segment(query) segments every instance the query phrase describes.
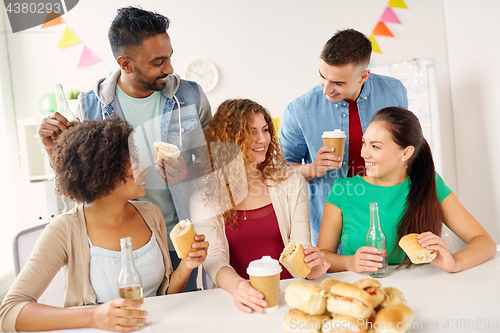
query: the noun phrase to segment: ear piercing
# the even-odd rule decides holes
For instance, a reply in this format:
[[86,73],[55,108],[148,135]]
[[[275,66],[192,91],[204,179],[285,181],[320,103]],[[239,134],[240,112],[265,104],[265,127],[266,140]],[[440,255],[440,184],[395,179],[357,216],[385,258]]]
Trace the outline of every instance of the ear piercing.
[[403,159],[402,157],[401,161],[405,161],[404,157]]

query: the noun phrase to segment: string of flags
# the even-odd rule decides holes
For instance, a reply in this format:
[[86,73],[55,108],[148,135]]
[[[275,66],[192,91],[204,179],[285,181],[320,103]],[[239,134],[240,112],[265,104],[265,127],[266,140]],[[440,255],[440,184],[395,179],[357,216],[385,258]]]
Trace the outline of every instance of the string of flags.
[[374,36],[379,36],[394,37],[394,36],[385,23],[391,23],[402,24],[392,8],[399,8],[408,9],[407,5],[405,4],[404,0],[390,0],[384,11],[377,24],[373,30],[369,38],[372,44],[372,51],[378,53],[383,54]]
[[[68,25],[59,43],[58,48],[65,48],[77,44],[82,43],[82,41]],[[80,68],[88,66],[100,60],[101,59],[86,46],[84,45],[80,59],[76,68]],[[65,23],[64,19],[58,14],[53,11],[47,15],[47,17],[41,27],[43,29]]]
[[[401,23],[392,8],[396,8],[409,9],[403,0],[389,0],[387,5],[377,24],[370,35],[369,38],[372,44],[372,51],[378,53],[383,54],[375,38],[376,36],[395,37],[385,23],[390,23],[401,24]],[[83,42],[68,25],[57,48],[64,48]],[[85,67],[99,61],[100,59],[94,52],[84,45],[77,68]],[[58,14],[53,11],[47,15],[47,17],[42,25],[41,29],[47,28],[65,23],[64,19]]]

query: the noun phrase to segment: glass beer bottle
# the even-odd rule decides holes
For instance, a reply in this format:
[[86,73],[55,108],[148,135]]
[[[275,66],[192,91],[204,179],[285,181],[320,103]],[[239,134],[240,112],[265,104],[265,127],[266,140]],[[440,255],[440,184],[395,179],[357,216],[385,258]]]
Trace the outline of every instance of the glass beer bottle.
[[56,84],[55,87],[55,93],[57,105],[58,112],[66,118],[70,124],[69,127],[71,127],[77,124],[78,122],[77,116],[73,110],[69,107],[69,104],[63,89],[62,84]]
[[[122,267],[118,279],[119,296],[121,298],[134,300],[143,298],[142,280],[135,266],[133,257],[131,237],[120,238]],[[129,326],[138,326],[143,327],[145,324],[138,324]],[[127,307],[121,307],[124,309],[134,309]],[[142,305],[140,310],[144,310],[144,305]]]
[[383,257],[382,266],[376,271],[369,275],[372,277],[379,278],[388,276],[388,262],[387,255],[386,238],[384,233],[381,227],[380,222],[377,202],[371,202],[370,205],[370,228],[367,235],[367,246],[373,247],[379,250],[376,252]]

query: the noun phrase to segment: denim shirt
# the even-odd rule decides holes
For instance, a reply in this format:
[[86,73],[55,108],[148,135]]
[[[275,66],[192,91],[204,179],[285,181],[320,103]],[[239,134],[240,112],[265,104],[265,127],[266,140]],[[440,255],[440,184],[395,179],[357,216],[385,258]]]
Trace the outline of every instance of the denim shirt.
[[[338,170],[331,170],[326,172],[325,176],[312,179],[308,182],[308,186],[311,204],[310,209],[312,243],[316,245],[326,198],[335,180],[340,177],[346,177],[347,173],[349,157],[349,104],[343,100],[336,103],[330,102],[323,94],[323,89],[321,85],[317,85],[305,94],[290,103],[285,110],[280,135],[280,140],[288,163],[313,163],[318,151],[323,145],[321,134],[325,131],[332,131],[339,128],[346,133],[345,154],[342,167]],[[371,74],[363,86],[361,92],[356,101],[363,132],[365,132],[373,117],[380,109],[391,106],[408,107],[407,90],[399,80],[381,75]]]
[[[161,140],[178,146],[187,166],[200,160],[198,151],[200,147],[206,145],[204,134],[212,117],[211,108],[207,98],[200,86],[196,82],[181,80],[177,74],[167,75],[166,86],[161,90],[160,106],[164,105],[159,125],[161,129]],[[146,196],[137,199],[141,201],[149,201],[159,207],[164,217],[168,233],[180,219],[189,218],[189,198],[195,187],[194,181],[180,183],[170,186],[162,182],[151,187],[147,181]],[[115,114],[124,119],[123,113],[116,95],[116,86],[121,73],[119,69],[107,78],[99,80],[91,91],[79,94],[79,111],[83,116],[84,120],[100,120]],[[149,158],[149,166],[145,165],[150,173],[155,172],[151,150]],[[134,139],[141,136],[137,134],[141,129],[137,128],[134,135]],[[174,249],[169,237],[169,248]],[[178,105],[175,99],[174,95],[180,103]]]

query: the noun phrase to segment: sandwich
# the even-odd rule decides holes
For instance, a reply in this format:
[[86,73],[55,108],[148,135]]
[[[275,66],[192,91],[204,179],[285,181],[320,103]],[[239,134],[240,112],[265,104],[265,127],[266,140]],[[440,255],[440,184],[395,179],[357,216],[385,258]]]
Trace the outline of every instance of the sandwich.
[[178,257],[182,259],[183,258],[188,258],[189,252],[197,250],[192,248],[192,245],[195,241],[196,232],[192,224],[189,220],[180,220],[174,227],[170,233],[170,238],[173,244]]
[[340,282],[339,280],[331,278],[326,278],[320,283],[320,287],[324,289],[326,293],[329,293],[332,286]]
[[154,147],[156,151],[157,149],[156,163],[161,165],[161,160],[166,159],[164,158],[169,158],[175,161],[177,161],[177,160],[180,155],[180,151],[176,145],[170,144],[165,142],[157,141],[155,142],[154,143]]
[[294,278],[298,278],[300,277],[305,278],[309,274],[311,270],[304,261],[305,256],[303,247],[300,243],[296,242],[289,242],[286,246],[282,252],[279,259],[280,263],[287,269]]
[[382,309],[376,314],[374,322],[370,324],[370,333],[404,333],[409,331],[413,325],[414,315],[412,310],[405,305],[398,304],[400,305],[391,305],[386,307]]
[[366,278],[366,279],[359,280],[355,282],[354,281],[354,285],[364,290],[368,293],[369,293],[372,299],[374,308],[378,307],[384,300],[386,296],[385,297],[385,293],[381,289],[381,283],[378,281],[370,278]]
[[285,314],[282,327],[282,331],[288,333],[321,333],[322,324],[328,321],[330,317],[326,315],[310,315],[304,312],[297,309],[291,309]]
[[322,333],[365,333],[367,329],[367,320],[363,319],[359,319],[348,316],[342,315],[336,315],[328,322],[324,323],[322,329]]
[[386,307],[386,306],[399,304],[406,305],[406,301],[404,297],[404,294],[399,290],[395,288],[391,287],[387,287],[382,289],[384,291],[385,295],[386,296],[384,300],[380,305],[380,307]]
[[326,300],[325,291],[320,287],[314,284],[302,281],[291,282],[285,290],[284,299],[287,304],[292,307],[300,310],[310,315],[320,315],[324,314],[326,307]]
[[401,238],[398,244],[404,251],[410,259],[413,264],[417,264],[428,263],[435,259],[437,255],[437,251],[433,250],[429,250],[419,244],[417,238],[418,234],[414,233],[406,235]]
[[370,295],[364,290],[352,284],[344,282],[339,282],[331,287],[330,291],[331,295],[327,301],[327,310],[333,314],[350,316],[356,318],[366,319],[374,314],[374,310],[373,301]]

